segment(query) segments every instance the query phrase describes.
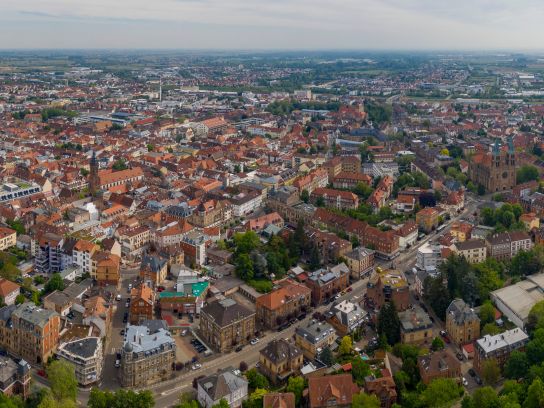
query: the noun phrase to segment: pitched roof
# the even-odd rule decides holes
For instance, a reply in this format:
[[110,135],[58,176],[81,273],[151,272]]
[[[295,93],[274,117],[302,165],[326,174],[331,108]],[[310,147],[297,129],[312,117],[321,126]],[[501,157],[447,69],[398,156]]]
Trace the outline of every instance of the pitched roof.
[[359,392],[359,388],[353,381],[352,374],[342,374],[337,375],[318,377],[310,377],[308,386],[309,392],[309,404],[311,408],[325,406],[329,405],[329,401],[335,400],[335,405],[351,405],[353,395]]

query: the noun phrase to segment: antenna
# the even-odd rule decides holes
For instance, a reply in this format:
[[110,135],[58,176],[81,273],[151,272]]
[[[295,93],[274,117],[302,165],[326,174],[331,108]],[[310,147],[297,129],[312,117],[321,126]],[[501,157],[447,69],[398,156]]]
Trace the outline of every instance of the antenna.
[[162,77],[160,77],[159,80],[159,101],[162,102]]

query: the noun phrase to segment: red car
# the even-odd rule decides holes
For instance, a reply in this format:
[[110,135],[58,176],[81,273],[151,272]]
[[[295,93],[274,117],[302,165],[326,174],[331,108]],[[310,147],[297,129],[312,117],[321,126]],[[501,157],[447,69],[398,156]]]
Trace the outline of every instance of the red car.
[[352,287],[348,287],[347,290],[347,292],[351,292],[353,290]]
[[47,378],[47,374],[46,374],[45,370],[41,369],[37,371],[37,374],[42,377],[45,378]]

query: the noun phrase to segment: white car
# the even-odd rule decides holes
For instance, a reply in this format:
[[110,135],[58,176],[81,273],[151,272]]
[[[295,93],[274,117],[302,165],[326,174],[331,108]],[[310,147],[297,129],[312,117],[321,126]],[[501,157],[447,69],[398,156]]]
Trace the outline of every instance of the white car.
[[120,360],[118,359],[116,359],[115,363],[115,367],[118,368],[120,367]]
[[120,294],[119,293],[116,297],[117,302],[118,301],[121,301],[122,298]]
[[467,382],[466,378],[463,377],[462,380],[462,382],[465,387],[468,386],[468,380]]
[[191,368],[193,369],[191,370],[197,370],[201,368],[202,367],[200,363],[196,363],[194,364],[193,364]]
[[131,304],[127,301],[125,304],[125,306],[127,309],[130,305]]
[[250,343],[252,345],[254,345],[258,343],[259,341],[259,339],[257,338],[255,338],[251,340]]

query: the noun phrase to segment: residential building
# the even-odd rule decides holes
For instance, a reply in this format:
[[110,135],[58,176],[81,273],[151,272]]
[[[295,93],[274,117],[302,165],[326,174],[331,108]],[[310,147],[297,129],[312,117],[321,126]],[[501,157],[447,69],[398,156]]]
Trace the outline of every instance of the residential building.
[[333,188],[338,189],[347,189],[351,190],[355,188],[360,183],[367,185],[371,185],[372,179],[369,175],[358,172],[341,172],[332,178],[329,173],[329,179],[332,179]]
[[456,380],[461,377],[461,362],[454,356],[450,350],[445,349],[437,351],[418,357],[418,366],[421,379],[424,384],[428,384],[433,380],[440,378],[450,378]]
[[141,279],[151,285],[156,287],[162,284],[165,279],[166,279],[168,270],[168,264],[167,260],[157,254],[153,254],[145,253],[142,257],[139,274]]
[[442,261],[443,261],[441,247],[437,245],[426,242],[425,244],[418,248],[416,255],[416,268],[427,271],[427,272],[431,273],[435,272]]
[[348,252],[343,255],[346,260],[347,266],[349,267],[352,279],[357,280],[368,277],[371,275],[374,269],[374,255],[375,251],[361,246],[360,246],[349,252]]
[[246,228],[248,231],[252,231],[259,232],[263,230],[270,225],[273,225],[279,228],[283,228],[284,224],[283,218],[276,212],[273,212],[247,221]]
[[395,258],[399,253],[399,238],[394,231],[382,231],[376,227],[366,226],[363,234],[359,236],[361,244],[366,247],[372,247],[375,252],[375,256],[382,259],[390,260]]
[[157,229],[152,235],[152,241],[160,248],[166,247],[172,245],[176,245],[182,242],[184,234],[192,230],[193,228],[188,222],[184,221],[174,221],[162,227]]
[[523,351],[526,345],[529,341],[529,337],[521,328],[515,328],[493,336],[487,335],[477,340],[475,346],[473,368],[481,375],[484,362],[491,359],[496,360],[498,365],[501,370],[508,359],[512,351],[518,350]]
[[210,408],[215,405],[218,405],[222,399],[226,400],[230,408],[240,408],[242,404],[248,397],[248,381],[237,371],[231,367],[229,367],[209,376],[204,377],[197,380],[197,399],[201,407],[206,408]]
[[447,308],[446,313],[446,330],[451,340],[459,346],[472,342],[480,336],[480,320],[474,310],[467,305],[462,299],[454,299]]
[[20,293],[20,286],[17,284],[3,278],[0,278],[0,300],[6,305],[11,305],[15,304],[16,298]]
[[17,235],[16,231],[10,228],[4,227],[0,227],[0,250],[3,251],[7,249],[16,245],[17,241]]
[[256,319],[263,327],[270,328],[274,328],[303,313],[309,311],[311,303],[311,289],[304,285],[288,279],[280,282],[280,287],[270,292],[259,297],[256,301]]
[[522,214],[519,218],[519,221],[523,223],[528,231],[530,231],[534,228],[538,229],[540,226],[540,220],[538,216],[534,213],[524,213],[526,214]]
[[263,400],[263,408],[295,408],[295,397],[294,393],[290,392],[282,393],[271,392],[264,395]]
[[397,401],[398,397],[395,382],[388,369],[382,369],[382,377],[377,377],[373,375],[365,377],[364,391],[368,394],[375,395],[380,402],[380,408],[391,408]]
[[309,276],[306,284],[312,291],[312,302],[314,305],[318,305],[340,292],[348,287],[350,271],[344,262],[333,267],[323,268],[313,272]]
[[487,246],[485,241],[481,239],[470,239],[465,241],[457,242],[454,246],[454,251],[459,255],[463,256],[471,264],[484,262],[487,257]]
[[140,324],[142,321],[155,319],[154,318],[155,293],[152,288],[144,283],[143,283],[138,286],[131,289],[130,317],[130,323],[134,325]]
[[401,326],[401,342],[404,344],[422,344],[420,343],[430,344],[433,339],[433,324],[428,315],[418,305],[413,308],[399,313],[399,318]]
[[229,201],[231,202],[233,215],[236,217],[243,217],[248,215],[256,210],[261,206],[263,201],[263,197],[261,193],[256,191],[250,191],[246,193],[242,192],[233,197],[231,197]]
[[137,227],[129,228],[125,229],[118,233],[121,246],[122,255],[129,258],[133,258],[141,254],[146,248],[151,239],[151,229],[147,226],[139,226]]
[[221,353],[225,353],[230,351],[237,346],[246,344],[253,338],[255,331],[255,313],[233,300],[228,298],[220,301],[211,302],[201,310],[200,317],[200,332],[204,341],[209,345]]
[[295,343],[302,352],[306,358],[312,360],[316,358],[326,346],[331,349],[337,337],[334,329],[330,324],[312,320],[306,325],[299,325],[295,331]]
[[[99,246],[89,241],[83,240],[77,240],[73,245],[71,254],[72,258],[72,264],[79,266],[83,273],[87,273],[92,276],[92,257],[96,251],[97,251],[101,248]],[[120,253],[118,256],[120,257]]]
[[103,365],[103,356],[102,339],[98,337],[86,337],[88,338],[77,339],[66,343],[62,343],[59,347],[56,354],[59,359],[67,361],[74,366],[76,379],[80,385],[87,386],[99,382],[101,378]]
[[203,233],[199,231],[194,230],[186,234],[183,238],[183,240],[180,245],[183,250],[185,258],[185,262],[193,263],[197,266],[205,265],[206,259],[206,245],[210,238]]
[[105,251],[97,251],[91,256],[92,270],[91,275],[97,282],[100,286],[109,285],[118,285],[120,278],[120,265],[121,261],[120,257]]
[[62,271],[62,249],[64,241],[63,237],[51,232],[46,232],[39,235],[33,242],[33,252],[35,255],[35,268],[38,273],[50,274]]
[[[137,326],[129,325],[126,329],[125,341],[121,353],[121,365],[119,372],[121,385],[124,387],[146,387],[155,383],[169,379],[173,370],[172,366],[176,359],[176,342],[171,336],[169,331],[165,327],[165,321],[154,321],[147,322],[148,325]],[[157,322],[163,323],[161,326]]]
[[329,375],[319,377],[315,376],[308,379],[308,388],[309,408],[315,408],[336,407],[347,408],[351,407],[353,395],[359,393],[359,387],[353,381],[352,375],[348,373],[349,374]]
[[201,202],[188,218],[189,223],[194,226],[200,228],[204,228],[218,226],[226,220],[230,219],[232,212],[230,205],[226,200],[217,200],[213,199]]
[[403,273],[397,270],[388,270],[377,268],[376,273],[372,276],[367,284],[367,297],[377,308],[381,308],[386,303],[393,301],[397,310],[401,311],[405,310],[410,306],[409,291],[408,283]]
[[424,232],[428,233],[434,230],[438,226],[439,222],[439,212],[435,209],[430,207],[426,207],[416,213],[416,222],[420,230]]
[[456,221],[452,225],[450,229],[450,234],[459,242],[463,242],[471,238],[471,232],[473,227],[470,223]]
[[501,261],[508,260],[515,256],[519,251],[527,251],[531,249],[533,245],[530,235],[526,232],[522,231],[513,231],[509,232],[504,232],[491,235],[486,237],[487,245],[487,255]]
[[283,339],[271,340],[260,352],[259,362],[260,362],[259,370],[274,384],[279,384],[286,381],[289,376],[298,374],[303,364],[303,353],[298,347],[287,340]]
[[111,188],[111,187],[131,185],[143,180],[144,176],[143,170],[139,167],[138,167],[117,171],[113,171],[110,169],[100,171],[98,175],[99,179],[99,187],[103,190],[107,190]]
[[414,245],[417,241],[418,235],[418,227],[414,220],[408,220],[399,228],[394,231],[395,235],[399,238],[399,249],[404,250]]
[[325,206],[340,209],[353,209],[359,207],[359,201],[358,196],[351,192],[342,190],[338,190],[326,188],[317,188],[310,194],[310,198],[313,203],[316,203],[319,199],[323,200]]
[[56,312],[40,308],[32,303],[25,303],[17,306],[6,306],[0,310],[0,345],[10,353],[31,363],[40,365],[45,363],[50,356],[52,356],[57,347],[59,338],[60,326],[60,316]]
[[346,299],[337,304],[333,305],[329,311],[325,315],[329,323],[332,324],[337,331],[342,336],[353,332],[365,324],[365,319],[368,314],[364,309],[360,307],[358,303],[352,302]]
[[7,397],[15,396],[19,396],[24,400],[30,395],[31,375],[31,367],[23,358],[17,362],[12,358],[5,356],[0,356],[0,394],[1,394]]
[[352,245],[350,241],[340,238],[335,234],[330,232],[318,230],[318,229],[308,227],[306,230],[308,242],[309,241],[316,245],[320,255],[320,259],[324,264],[335,263],[340,257],[344,257],[348,252],[352,250]]

